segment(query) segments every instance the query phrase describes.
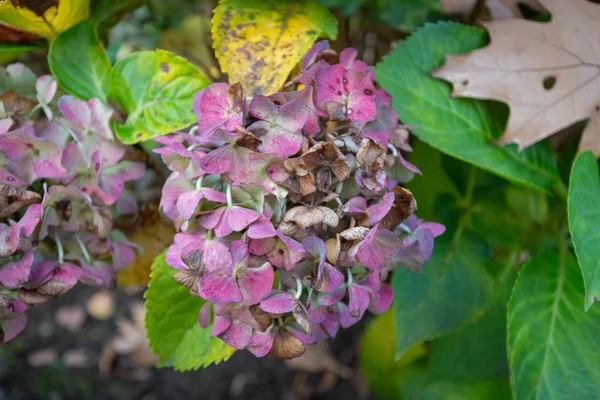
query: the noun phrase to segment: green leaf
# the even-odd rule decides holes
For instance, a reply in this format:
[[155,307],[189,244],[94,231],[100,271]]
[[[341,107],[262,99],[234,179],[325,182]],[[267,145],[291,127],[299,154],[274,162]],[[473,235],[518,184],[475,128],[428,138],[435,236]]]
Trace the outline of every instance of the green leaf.
[[22,54],[29,51],[36,50],[42,48],[41,44],[31,43],[0,43],[0,64],[5,64],[13,60]]
[[319,0],[320,3],[329,8],[337,8],[343,15],[347,16],[355,14],[360,11],[360,9],[368,0]]
[[418,206],[417,214],[426,220],[431,221],[435,219],[434,207],[437,197],[443,193],[447,193],[457,197],[460,195],[449,176],[446,169],[442,167],[442,154],[434,148],[419,140],[416,140],[413,146],[413,151],[410,155],[409,160],[416,165],[418,165],[423,175],[415,175],[413,179],[404,186],[412,192],[417,200]]
[[111,66],[107,53],[97,37],[94,24],[89,21],[82,21],[59,35],[51,43],[48,56],[48,62],[52,73],[62,88],[72,95],[85,100],[97,98],[107,103],[108,82]]
[[408,392],[403,399],[418,400],[510,400],[510,388],[506,379],[495,379],[495,380],[485,381],[472,384],[459,383],[450,381],[435,381],[414,392]]
[[192,106],[195,93],[204,88],[210,83],[209,79],[192,64],[183,58],[164,50],[135,52],[118,61],[113,68],[110,75],[109,87],[110,98],[116,102],[128,116],[125,124],[114,124],[113,126],[118,137],[123,143],[132,144],[166,134],[186,127],[197,121]]
[[429,13],[436,11],[441,11],[442,7],[439,0],[380,0],[380,9],[379,14],[381,19],[392,26],[404,31],[411,31],[424,23],[427,19]]
[[147,310],[145,324],[151,349],[159,356],[161,366],[169,365],[180,371],[196,369],[227,360],[235,351],[219,339],[210,337],[211,327],[203,330],[199,325],[198,316],[204,300],[190,295],[188,290],[172,278],[176,270],[168,265],[165,260],[165,252],[155,259],[152,266],[149,286],[144,296],[146,300],[145,306]]
[[147,0],[121,0],[117,1],[111,0],[92,0],[92,15],[93,19],[96,23],[105,27],[111,27],[120,21],[124,16],[145,4]]
[[600,391],[600,308],[593,308],[587,313],[583,312],[584,296],[583,282],[575,258],[565,250],[562,256],[552,253],[546,253],[529,261],[522,270],[515,285],[508,307],[508,349],[513,391],[516,400],[533,399],[555,400],[580,399],[596,399]]
[[393,307],[395,313],[398,344],[395,357],[400,357],[409,346],[440,337],[474,320],[490,307],[494,297],[495,283],[485,268],[487,261],[484,255],[477,251],[477,244],[463,234],[457,242],[453,244],[447,234],[436,240],[433,256],[424,266],[424,273],[419,274],[400,267],[393,274],[392,287],[395,295]]
[[374,393],[382,400],[393,400],[399,398],[400,384],[406,377],[407,365],[427,355],[427,347],[423,344],[418,344],[409,348],[400,360],[395,360],[396,337],[393,310],[388,310],[383,314],[376,317],[368,326],[361,340],[359,355],[360,365],[366,379]]
[[500,103],[462,98],[451,98],[449,84],[429,76],[430,71],[443,64],[445,54],[465,53],[487,44],[485,30],[453,23],[443,22],[434,25],[428,24],[401,43],[375,67],[376,79],[393,97],[393,105],[404,123],[421,127],[412,131],[414,135],[443,152],[517,183],[540,189],[550,188],[559,178],[553,151],[547,142],[541,142],[519,153],[514,145],[504,147],[493,144],[494,139],[502,133],[508,114],[508,107]]
[[245,92],[250,95],[269,95],[281,89],[292,70],[310,48],[318,37],[323,35],[333,40],[337,35],[337,21],[328,9],[315,0],[221,0],[214,12],[212,32],[216,57],[219,61],[222,71],[228,74],[230,83],[240,82]]
[[589,310],[593,303],[600,299],[600,183],[598,163],[593,153],[588,151],[579,154],[574,163],[571,174],[568,201],[568,212],[569,226],[575,250],[584,279],[585,289],[585,311]]

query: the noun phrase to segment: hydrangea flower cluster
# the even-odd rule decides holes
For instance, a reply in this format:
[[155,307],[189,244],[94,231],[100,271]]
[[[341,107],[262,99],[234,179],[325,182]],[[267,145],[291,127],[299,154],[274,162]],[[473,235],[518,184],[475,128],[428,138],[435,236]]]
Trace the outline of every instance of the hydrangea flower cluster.
[[[24,329],[27,320],[25,312],[31,306],[65,293],[78,282],[94,285],[110,286],[114,285],[114,271],[130,263],[135,255],[136,245],[127,241],[123,233],[113,228],[114,218],[137,213],[138,201],[133,191],[125,189],[126,182],[143,178],[146,173],[145,163],[126,160],[126,147],[115,140],[110,125],[112,110],[97,99],[86,101],[69,96],[62,96],[57,103],[53,101],[57,90],[57,83],[49,74],[38,78],[22,64],[13,64],[2,70],[2,80],[8,87],[1,96],[0,127],[0,338],[7,342]],[[30,92],[36,95],[27,96],[29,83],[35,85]],[[62,115],[55,117],[57,107]]]
[[249,99],[244,97],[240,84],[214,83],[196,95],[194,109],[200,123],[189,133],[178,133],[158,139],[164,146],[156,150],[172,172],[163,188],[161,208],[179,231],[166,256],[167,262],[176,269],[175,278],[193,294],[207,300],[200,312],[199,323],[233,348],[249,350],[259,358],[268,354],[281,358],[293,358],[305,352],[304,346],[335,336],[340,327],[347,328],[358,322],[368,310],[378,315],[390,307],[394,295],[387,281],[390,272],[399,265],[418,272],[433,253],[433,239],[444,231],[443,225],[423,222],[415,216],[416,202],[411,192],[398,185],[420,171],[402,157],[401,151],[410,151],[406,129],[400,125],[389,94],[373,85],[374,73],[364,62],[356,59],[357,51],[349,47],[337,55],[324,40],[316,44],[304,58],[301,75],[287,83],[287,88],[298,85],[297,89]]

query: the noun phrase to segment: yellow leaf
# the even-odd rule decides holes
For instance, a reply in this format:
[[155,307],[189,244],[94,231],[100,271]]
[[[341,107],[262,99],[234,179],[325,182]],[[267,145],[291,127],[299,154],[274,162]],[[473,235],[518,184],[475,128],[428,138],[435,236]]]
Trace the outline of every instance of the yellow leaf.
[[580,149],[591,149],[600,158],[600,62],[598,56],[600,52],[600,5],[584,0],[538,0],[542,5],[552,13],[552,22],[545,23],[516,19],[501,20],[485,24],[491,39],[488,46],[465,55],[448,56],[445,65],[432,74],[453,83],[453,96],[496,100],[505,102],[511,107],[507,127],[499,143],[517,143],[521,150],[579,121],[591,119],[584,131]]
[[129,265],[117,273],[117,282],[119,286],[144,286],[149,282],[151,266],[155,258],[168,246],[172,244],[175,233],[172,222],[167,221],[160,216],[155,210],[149,216],[140,226],[136,228],[132,235],[127,239],[141,246],[144,250],[137,255],[134,261]]
[[228,73],[230,83],[240,82],[246,93],[252,96],[259,94],[269,95],[277,91],[282,87],[291,71],[322,33],[330,39],[335,39],[337,32],[337,22],[332,14],[316,0],[221,0],[214,13],[212,31],[214,41],[213,46],[223,72]]
[[27,32],[34,33],[47,39],[51,39],[70,27],[83,20],[89,18],[90,12],[90,0],[51,0],[47,1],[31,0],[0,0],[0,22],[13,26]]

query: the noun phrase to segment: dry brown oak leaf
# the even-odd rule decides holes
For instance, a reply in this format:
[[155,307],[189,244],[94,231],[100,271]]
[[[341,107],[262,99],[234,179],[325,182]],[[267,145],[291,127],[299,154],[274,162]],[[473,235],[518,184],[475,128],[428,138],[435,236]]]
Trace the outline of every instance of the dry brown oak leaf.
[[448,55],[445,65],[432,74],[453,83],[453,96],[504,101],[510,106],[510,117],[504,133],[498,143],[517,143],[521,150],[579,121],[591,119],[584,131],[579,150],[591,149],[599,158],[600,154],[600,5],[584,0],[540,0],[543,6],[552,13],[552,22],[545,23],[516,19],[503,20],[484,24],[490,34],[491,42],[488,46],[464,55]]

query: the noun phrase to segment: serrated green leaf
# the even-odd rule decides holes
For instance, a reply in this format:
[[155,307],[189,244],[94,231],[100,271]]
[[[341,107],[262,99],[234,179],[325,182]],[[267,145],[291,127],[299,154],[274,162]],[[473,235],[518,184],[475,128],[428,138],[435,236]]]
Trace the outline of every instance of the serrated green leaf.
[[569,226],[575,250],[581,270],[583,274],[585,289],[585,311],[589,310],[593,303],[600,299],[600,181],[598,163],[593,153],[588,151],[578,155],[572,167],[568,199],[568,210]]
[[85,100],[93,98],[98,98],[106,103],[108,90],[108,83],[111,66],[107,53],[97,37],[94,24],[89,21],[82,21],[56,37],[51,43],[48,56],[48,62],[52,73],[62,88],[72,95]]
[[219,339],[210,337],[211,327],[203,330],[199,325],[198,316],[204,300],[190,295],[188,290],[172,278],[176,270],[168,265],[165,260],[165,251],[153,263],[151,271],[151,278],[148,289],[144,296],[146,300],[145,306],[147,311],[145,323],[151,349],[160,357],[160,366],[172,366],[177,370],[183,371],[207,366],[211,364],[217,364],[228,359],[236,351]]
[[215,53],[223,72],[228,73],[230,83],[240,82],[245,92],[251,96],[259,94],[269,95],[281,89],[292,70],[310,48],[316,39],[323,34],[330,39],[335,39],[337,35],[337,21],[328,9],[315,0],[221,0],[214,12],[212,34]]
[[123,124],[114,123],[113,127],[118,137],[123,143],[132,144],[166,134],[186,127],[198,120],[192,110],[194,95],[209,84],[210,80],[192,64],[183,58],[164,50],[135,52],[118,61],[111,71],[109,82],[109,97],[117,103],[127,115],[127,121]]
[[508,351],[514,397],[517,400],[541,399],[548,400],[597,399],[600,389],[600,308],[592,308],[587,313],[583,311],[584,297],[583,281],[575,259],[566,249],[562,256],[552,253],[546,253],[529,261],[522,270],[515,285],[508,307]]
[[450,85],[430,76],[430,71],[443,64],[445,54],[465,53],[487,44],[485,30],[454,23],[443,22],[436,24],[428,24],[401,43],[375,67],[376,79],[393,97],[393,105],[404,123],[421,127],[413,131],[414,135],[443,152],[473,164],[514,182],[540,189],[548,189],[556,183],[558,176],[555,157],[549,143],[541,142],[519,153],[515,146],[497,146],[492,141],[500,135],[507,120],[508,106],[494,102],[450,97]]
[[394,272],[392,284],[394,299],[393,307],[395,314],[398,343],[395,357],[400,357],[411,345],[440,337],[472,321],[490,307],[494,298],[495,283],[485,267],[488,260],[477,251],[477,245],[463,234],[457,243],[451,243],[450,237],[444,236],[437,239],[432,257],[424,266],[424,273],[418,274],[401,267]]

